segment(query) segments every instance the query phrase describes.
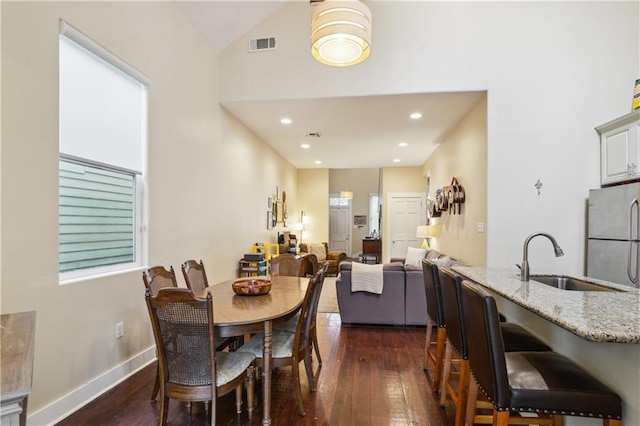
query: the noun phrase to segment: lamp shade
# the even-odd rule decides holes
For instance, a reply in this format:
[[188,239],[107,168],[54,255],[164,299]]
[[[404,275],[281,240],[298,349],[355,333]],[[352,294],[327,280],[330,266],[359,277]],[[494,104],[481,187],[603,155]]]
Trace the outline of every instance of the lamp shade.
[[424,225],[422,226],[417,226],[416,237],[421,238],[425,238],[430,237],[428,230],[428,226]]
[[311,26],[311,48],[312,56],[321,63],[332,66],[342,67],[355,65],[367,59],[370,53],[371,35],[371,11],[358,0],[346,0],[342,1],[326,0],[315,6]]

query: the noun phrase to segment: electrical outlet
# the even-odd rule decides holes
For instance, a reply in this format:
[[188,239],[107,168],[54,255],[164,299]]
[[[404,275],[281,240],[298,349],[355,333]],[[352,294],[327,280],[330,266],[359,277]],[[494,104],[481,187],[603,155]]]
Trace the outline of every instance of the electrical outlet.
[[124,323],[122,322],[120,322],[115,325],[115,338],[118,339],[122,337],[123,337],[124,331]]

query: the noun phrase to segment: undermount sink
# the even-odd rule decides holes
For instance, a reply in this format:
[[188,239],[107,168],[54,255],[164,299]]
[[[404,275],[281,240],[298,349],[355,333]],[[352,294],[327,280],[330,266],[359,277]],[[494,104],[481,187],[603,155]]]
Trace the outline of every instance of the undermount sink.
[[530,280],[554,287],[564,290],[579,291],[594,291],[617,292],[622,292],[622,290],[604,286],[568,276],[558,275],[531,275]]

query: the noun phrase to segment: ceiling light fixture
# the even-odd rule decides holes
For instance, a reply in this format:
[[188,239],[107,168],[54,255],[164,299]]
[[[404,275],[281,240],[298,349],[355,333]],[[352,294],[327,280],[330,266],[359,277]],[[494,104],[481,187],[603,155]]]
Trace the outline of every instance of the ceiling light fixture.
[[310,145],[307,143],[303,143],[302,145],[301,143],[301,148],[306,149],[310,148]]
[[348,190],[342,190],[340,193],[340,198],[345,199],[353,199],[353,191],[351,191],[347,189]]
[[358,0],[347,0],[343,1],[331,0],[326,0],[314,7],[311,27],[311,53],[316,60],[325,65],[343,67],[355,65],[367,59],[370,54],[371,36],[371,11]]
[[418,119],[422,118],[422,113],[418,112],[415,112],[410,114],[410,118],[416,120],[414,119]]
[[293,121],[289,118],[285,118],[287,117],[283,118],[280,121],[281,124],[291,124],[292,122]]
[[401,160],[397,158],[392,161],[395,163],[399,163]]
[[401,147],[407,147],[408,145],[408,143],[406,142],[400,142],[399,145]]
[[316,159],[315,164],[318,165],[322,164],[322,161],[321,160],[317,160]]

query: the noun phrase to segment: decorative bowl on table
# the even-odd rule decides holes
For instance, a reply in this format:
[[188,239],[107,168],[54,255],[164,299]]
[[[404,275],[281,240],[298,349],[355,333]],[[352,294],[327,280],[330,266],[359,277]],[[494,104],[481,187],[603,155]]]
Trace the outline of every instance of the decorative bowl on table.
[[265,278],[261,278],[251,277],[247,278],[235,280],[232,284],[233,291],[238,295],[247,296],[263,295],[268,293],[271,289],[272,284],[271,280]]

